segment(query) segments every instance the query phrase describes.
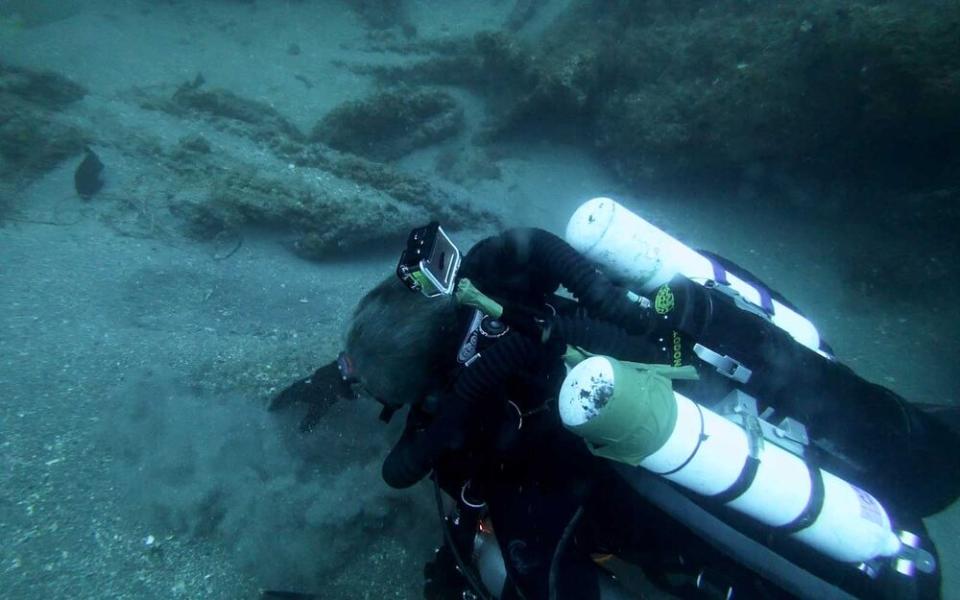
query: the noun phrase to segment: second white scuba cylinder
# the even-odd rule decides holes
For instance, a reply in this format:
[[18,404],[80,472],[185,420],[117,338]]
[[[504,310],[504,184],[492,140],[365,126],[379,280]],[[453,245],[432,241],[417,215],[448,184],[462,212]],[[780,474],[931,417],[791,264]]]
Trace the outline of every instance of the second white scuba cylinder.
[[603,356],[593,356],[577,364],[564,379],[559,398],[560,413],[565,426],[584,438],[594,454],[649,470],[695,493],[715,499],[839,561],[857,563],[898,553],[901,545],[884,508],[873,496],[777,445],[752,438],[741,426],[673,391],[669,378],[659,373],[670,367],[625,363]]
[[815,326],[803,316],[770,296],[769,291],[758,287],[724,270],[720,265],[690,248],[610,198],[599,197],[587,201],[577,209],[568,222],[564,238],[573,248],[604,267],[612,275],[639,287],[641,293],[651,293],[680,273],[700,285],[712,280],[726,284],[748,302],[764,311],[773,324],[786,331],[801,344],[816,351],[820,350],[820,336]]

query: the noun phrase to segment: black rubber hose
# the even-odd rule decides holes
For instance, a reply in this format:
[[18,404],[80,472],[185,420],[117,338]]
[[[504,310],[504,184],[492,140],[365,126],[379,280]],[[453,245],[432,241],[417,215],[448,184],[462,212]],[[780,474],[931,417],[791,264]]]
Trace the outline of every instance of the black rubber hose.
[[558,236],[542,229],[518,230],[530,238],[531,262],[561,282],[580,302],[591,316],[622,324],[632,331],[641,332],[646,330],[649,320],[647,312],[627,298],[625,289],[616,285],[589,260]]
[[558,596],[559,563],[564,552],[583,514],[584,510],[583,506],[579,506],[565,528],[552,556],[548,577],[548,596],[549,600],[557,600]]
[[648,338],[629,334],[626,330],[615,324],[578,314],[571,316],[556,317],[553,322],[554,334],[560,336],[564,343],[584,349],[592,353],[616,357],[623,360],[642,362],[654,362],[663,358],[664,351],[660,349]]
[[464,259],[461,276],[469,278],[484,292],[499,300],[525,302],[552,294],[561,283],[575,296],[592,317],[620,323],[636,333],[645,333],[650,322],[648,311],[627,299],[627,290],[615,284],[588,259],[558,236],[538,228],[515,228],[493,237],[486,238],[473,247]]

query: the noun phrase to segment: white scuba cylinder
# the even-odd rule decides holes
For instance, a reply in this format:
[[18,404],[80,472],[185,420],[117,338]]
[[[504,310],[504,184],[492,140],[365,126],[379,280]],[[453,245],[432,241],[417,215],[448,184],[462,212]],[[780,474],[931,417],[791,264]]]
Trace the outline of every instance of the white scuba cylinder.
[[[700,285],[716,280],[717,274],[714,263],[610,198],[599,197],[587,201],[577,209],[568,222],[565,237],[572,247],[609,270],[610,274],[637,285],[643,293],[651,293],[680,273]],[[745,300],[762,309],[770,318],[772,323],[791,334],[798,342],[816,351],[820,351],[820,337],[815,325],[794,310],[771,298],[766,290],[761,290],[731,273],[725,273],[727,284]]]
[[[881,556],[893,556],[900,550],[901,544],[882,505],[870,494],[824,470],[808,466],[803,459],[772,443],[757,444],[754,454],[757,471],[750,484],[726,505],[772,527],[782,527],[794,522],[807,511],[812,522],[790,535],[801,542],[839,561],[859,563]],[[667,402],[675,402],[675,422],[665,419],[655,424],[642,424],[639,431],[604,431],[602,443],[641,436],[666,441],[639,462],[640,466],[698,494],[713,496],[729,490],[738,482],[751,454],[751,443],[747,432],[740,426],[678,393],[667,391]],[[603,414],[617,391],[614,360],[603,356],[594,356],[581,362],[569,372],[562,386],[559,398],[560,413],[564,423],[575,431]],[[809,511],[817,470],[823,482],[822,503],[818,511]],[[666,431],[650,433],[657,427],[666,427]]]

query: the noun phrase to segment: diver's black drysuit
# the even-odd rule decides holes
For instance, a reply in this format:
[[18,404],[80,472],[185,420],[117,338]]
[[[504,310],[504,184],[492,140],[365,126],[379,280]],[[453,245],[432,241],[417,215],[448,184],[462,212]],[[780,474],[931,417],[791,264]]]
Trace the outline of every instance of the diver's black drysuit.
[[[687,531],[636,499],[632,500],[608,462],[591,455],[582,440],[562,427],[556,407],[557,392],[566,372],[561,358],[568,345],[630,361],[670,363],[661,341],[667,328],[681,331],[686,341],[709,338],[713,348],[732,348],[762,376],[764,369],[784,368],[785,374],[747,388],[771,406],[806,423],[814,445],[823,437],[843,451],[821,464],[874,493],[889,506],[897,506],[911,528],[923,527],[918,520],[957,498],[958,460],[944,458],[941,445],[958,439],[941,424],[887,390],[861,380],[837,362],[821,367],[815,354],[779,338],[781,331],[759,323],[759,333],[747,333],[746,347],[725,345],[721,318],[731,313],[726,301],[702,286],[678,284],[678,313],[658,322],[561,239],[542,230],[513,230],[478,243],[465,257],[460,274],[506,308],[500,320],[510,326],[472,356],[450,357],[450,385],[433,401],[411,411],[404,433],[383,464],[383,478],[393,487],[409,487],[434,470],[441,486],[455,498],[462,495],[464,485],[470,481],[467,494],[486,502],[510,577],[528,599],[545,598],[552,588],[562,597],[589,598],[598,596],[589,555],[572,544],[555,558],[553,587],[549,582],[555,548],[580,507],[585,507],[584,522],[599,524],[590,530],[616,534],[592,542],[622,549],[629,544],[680,548],[691,543]],[[707,377],[682,391],[695,398],[713,394],[729,382],[721,377]],[[936,596],[939,578],[929,578],[915,595]],[[574,302],[553,296],[560,283],[578,299]],[[465,332],[475,309],[460,307]],[[814,364],[812,381],[804,384],[802,366]],[[847,584],[858,593],[874,593],[860,583]],[[832,394],[823,392],[831,383],[843,388]],[[784,353],[794,367],[784,367]],[[505,597],[516,593],[508,584]],[[687,351],[684,362],[695,363]],[[940,486],[928,484],[934,475]],[[721,557],[704,558],[722,564]],[[581,526],[577,537],[588,536]]]
[[[554,274],[534,267],[534,262],[519,254],[518,240],[511,234],[482,241],[465,257],[460,274],[506,306],[503,319],[510,328],[485,347],[465,367],[450,356],[451,384],[429,410],[412,409],[403,435],[383,464],[383,476],[389,485],[402,488],[414,484],[434,468],[440,485],[456,499],[469,481],[467,495],[486,503],[511,578],[529,599],[547,598],[550,567],[558,542],[579,507],[594,502],[597,481],[614,478],[606,462],[591,455],[582,440],[562,427],[555,400],[566,371],[561,358],[568,344],[629,359],[648,356],[646,343],[617,327],[576,312],[577,303],[552,297],[560,282]],[[561,598],[598,598],[596,570],[585,552],[578,552],[572,547],[558,557],[557,586]],[[460,315],[465,333],[476,310],[461,306]],[[519,597],[509,583],[503,598]],[[548,299],[558,312],[555,318],[547,307]],[[540,317],[549,318],[549,322],[537,323]],[[473,357],[461,356],[461,364]]]

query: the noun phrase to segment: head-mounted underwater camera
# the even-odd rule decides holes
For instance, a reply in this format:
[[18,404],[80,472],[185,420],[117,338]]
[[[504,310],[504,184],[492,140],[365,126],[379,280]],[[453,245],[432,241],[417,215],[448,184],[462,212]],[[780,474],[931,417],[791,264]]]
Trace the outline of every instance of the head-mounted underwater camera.
[[414,229],[409,234],[406,248],[401,255],[396,272],[401,281],[411,290],[420,292],[429,298],[451,294],[456,284],[456,277],[461,261],[461,253],[442,229],[438,222],[432,222],[426,226]]

